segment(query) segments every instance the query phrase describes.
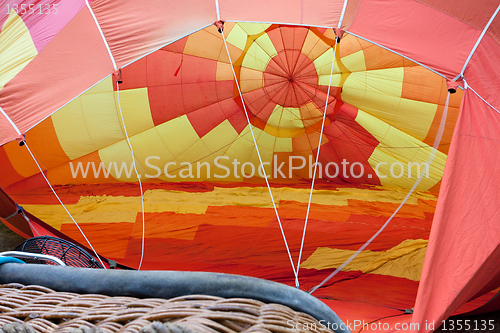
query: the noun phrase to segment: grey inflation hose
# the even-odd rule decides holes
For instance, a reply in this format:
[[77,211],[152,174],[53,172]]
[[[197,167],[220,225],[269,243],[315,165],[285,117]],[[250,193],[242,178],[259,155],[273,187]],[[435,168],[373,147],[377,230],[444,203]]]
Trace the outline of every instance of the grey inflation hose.
[[269,303],[275,303],[285,305],[295,310],[309,314],[325,325],[329,323],[331,327],[335,327],[337,333],[350,333],[346,326],[336,314],[325,304],[311,295],[297,289],[275,282],[250,277],[217,273],[170,271],[141,271],[107,270],[43,265],[7,263],[0,266],[0,283],[20,283],[26,285],[41,285],[57,291],[66,292],[101,294],[112,296],[130,296],[142,298],[170,298],[187,295],[202,294],[230,298],[250,298]]

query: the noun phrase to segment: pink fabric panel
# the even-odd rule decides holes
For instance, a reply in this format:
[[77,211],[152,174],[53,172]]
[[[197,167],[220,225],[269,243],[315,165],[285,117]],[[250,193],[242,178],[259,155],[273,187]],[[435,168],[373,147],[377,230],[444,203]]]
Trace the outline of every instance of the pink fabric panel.
[[[38,123],[73,98],[77,96],[97,82],[113,72],[113,66],[99,33],[88,10],[84,9],[47,45],[41,53],[37,56],[14,78],[0,91],[0,106],[23,133]],[[8,132],[0,131],[0,145],[5,143],[15,138]],[[3,116],[0,114],[0,120],[3,124]]]
[[240,21],[250,21],[275,23],[303,24],[307,25],[336,27],[338,23],[344,2],[343,0],[278,0],[274,1],[262,0],[244,0],[240,1],[228,0],[219,0],[219,5],[220,15],[222,20]]
[[[29,30],[37,51],[40,52],[52,39],[85,5],[85,0],[43,0],[39,1],[27,0],[22,1],[14,0],[10,0],[0,7],[0,29],[9,15],[3,15],[7,12],[7,7],[12,10],[12,5],[17,4],[19,13]],[[29,9],[29,4],[35,4],[32,8],[33,14]],[[25,4],[26,10],[20,8],[20,4]],[[38,14],[41,10],[42,14]],[[46,5],[49,5],[48,9]]]
[[122,67],[143,56],[166,45],[167,44],[215,22],[216,16],[215,1],[204,0],[172,1],[159,0],[153,1],[119,0],[95,0],[91,6],[109,45],[118,67]]
[[349,31],[378,43],[434,69],[453,79],[461,70],[481,31],[453,17],[447,15],[440,11],[421,3],[411,0],[373,0],[361,2],[357,14]]
[[[424,322],[440,322],[477,294],[484,286],[500,277],[500,249],[499,245],[500,235],[500,199],[498,192],[500,181],[498,147],[500,143],[500,114],[490,108],[468,89],[464,95],[460,115],[458,119],[449,153],[429,241],[428,248],[416,301],[413,322],[419,322],[421,328],[425,327]],[[429,332],[423,328],[420,332]]]

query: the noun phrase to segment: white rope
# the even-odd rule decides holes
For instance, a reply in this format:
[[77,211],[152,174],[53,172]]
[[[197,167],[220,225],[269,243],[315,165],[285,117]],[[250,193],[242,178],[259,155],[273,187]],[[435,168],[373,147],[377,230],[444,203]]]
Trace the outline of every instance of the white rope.
[[232,60],[230,55],[225,37],[222,31],[222,35],[224,43],[231,66],[236,85],[241,99],[245,114],[253,140],[260,163],[266,184],[267,185],[271,200],[279,225],[285,245],[292,268],[295,277],[297,280],[297,274],[289,248],[287,241],[277,208],[273,197],[271,188],[264,168],[263,163],[253,130],[252,125],[250,121],[246,107],[234,69]]
[[32,158],[36,164],[40,172],[47,183],[59,202],[62,206],[68,215],[74,223],[86,241],[103,267],[106,269],[106,267],[102,261],[94,248],[85,234],[71,214],[66,207],[60,198],[47,178],[44,173],[37,160],[32,152],[29,148],[28,144],[25,140],[25,145]]
[[500,111],[494,107],[479,94],[470,86],[465,82],[465,78],[464,80],[465,85],[465,89],[469,89],[477,96],[489,106],[498,113],[500,114]]
[[115,72],[117,70],[117,66],[115,61],[108,44],[103,33],[101,28],[93,11],[90,6],[88,0],[85,0],[86,4],[87,7],[91,14],[98,29],[106,48],[110,57],[112,61]]
[[466,60],[461,72],[459,76],[463,75],[467,66],[480,43],[483,38],[489,27],[500,10],[500,4],[484,28],[482,32],[477,40],[468,57]]
[[[326,283],[345,267],[367,247],[386,227],[394,217],[399,211],[413,193],[416,188],[427,172],[424,171],[414,184],[402,202],[395,211],[379,230],[364,244],[339,267],[320,283],[309,291],[309,294],[311,294]],[[449,101],[450,93],[448,92],[447,98],[444,109],[439,128],[434,141],[433,148],[426,163],[430,165],[434,159],[438,148],[442,138],[446,121],[448,110]]]
[[340,29],[342,24],[346,9],[348,0],[344,0],[344,3],[340,18],[339,20],[338,27]]
[[17,126],[15,124],[11,119],[0,106],[0,111],[8,121],[17,133],[19,135],[21,135],[21,133]]
[[141,194],[142,216],[142,233],[141,252],[141,256],[139,265],[137,270],[140,270],[142,266],[144,256],[145,242],[145,215],[144,200],[143,189],[141,179],[141,175],[139,175],[136,165],[136,162],[133,149],[129,138],[124,119],[121,107],[120,101],[119,90],[119,85],[117,81],[117,100],[121,119],[128,146],[129,146],[132,158],[134,170],[138,179]]
[[324,111],[317,152],[316,157],[316,161],[314,165],[314,169],[312,181],[307,209],[303,231],[302,240],[298,259],[296,271],[297,272],[296,279],[296,285],[299,289],[299,282],[298,277],[305,239],[307,226],[309,217],[312,198],[319,159],[322,139],[323,135],[325,122],[327,113],[328,104],[330,93],[334,66],[335,62],[335,58],[337,45],[337,38],[335,38],[335,42],[333,52],[333,56],[331,69],[328,87]]
[[[132,146],[130,142],[126,127],[123,116],[120,103],[119,90],[119,84],[117,81],[117,97],[119,110],[127,143],[130,149],[132,157],[134,170],[138,179],[141,194],[142,216],[142,233],[141,252],[141,256],[139,265],[138,270],[140,270],[142,266],[144,256],[145,242],[145,226],[144,205],[144,201],[142,183],[138,172],[136,166],[135,158]],[[118,69],[114,58],[109,47],[109,45],[104,35],[97,19],[87,0],[86,0],[86,4],[90,12],[99,31],[113,65],[115,71],[119,70]]]
[[216,5],[216,9],[217,21],[221,20],[220,19],[219,4],[218,0],[215,0]]

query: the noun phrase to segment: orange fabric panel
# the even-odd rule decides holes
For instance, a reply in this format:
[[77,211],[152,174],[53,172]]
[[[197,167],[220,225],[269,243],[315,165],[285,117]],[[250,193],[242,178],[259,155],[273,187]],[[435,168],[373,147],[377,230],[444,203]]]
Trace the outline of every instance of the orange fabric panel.
[[[366,68],[366,70],[373,70],[389,68],[405,67],[405,73],[408,68],[410,68],[417,65],[415,63],[392,52],[379,47],[368,42],[368,46],[365,46],[363,51],[364,53]],[[433,87],[437,87],[434,84]]]
[[[450,147],[454,130],[459,113],[459,108],[448,107],[447,120],[445,125],[443,134],[439,145],[438,150],[446,154],[448,154]],[[441,118],[444,110],[444,106],[438,105],[435,116],[432,123],[426,138],[422,141],[430,146],[433,145],[440,126]]]
[[[40,172],[37,166],[33,160],[28,150],[24,146],[22,147],[15,141],[11,141],[3,146],[11,164],[17,172],[25,178],[36,174]],[[41,164],[42,170],[46,170],[45,169]]]
[[[52,40],[25,68],[0,91],[0,106],[6,112],[21,131],[25,132],[31,128],[67,102],[106,76],[113,71],[113,66],[98,30],[89,11],[84,9],[77,14]],[[0,137],[0,145],[14,138],[7,133],[2,133]],[[30,87],[30,93],[26,95],[26,90],[20,87]]]
[[0,187],[5,188],[14,183],[23,179],[23,178],[15,169],[12,165],[8,156],[5,150],[5,146],[0,146],[0,165],[2,177],[0,177]]
[[70,160],[65,153],[60,144],[56,133],[53,124],[51,117],[49,117],[35,127],[26,134],[26,141],[32,151],[36,151],[36,156],[37,160],[45,169],[49,169],[61,164],[69,162]]
[[[79,225],[94,248],[101,255],[105,257],[120,258],[124,258],[130,233],[131,233],[134,224],[124,222],[122,223],[79,223]],[[88,247],[88,243],[82,235],[74,223],[64,223],[61,227],[61,232]],[[103,235],[113,235],[112,240],[108,237],[103,237]]]

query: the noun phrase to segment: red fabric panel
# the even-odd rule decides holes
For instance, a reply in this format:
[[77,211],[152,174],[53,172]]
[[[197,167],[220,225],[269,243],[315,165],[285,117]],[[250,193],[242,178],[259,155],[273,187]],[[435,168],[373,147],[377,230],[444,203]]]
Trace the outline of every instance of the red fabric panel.
[[468,84],[479,94],[497,109],[500,110],[500,96],[498,92],[500,89],[500,64],[498,61],[498,54],[500,54],[500,47],[490,36],[485,35],[474,54],[469,63],[464,74]]
[[[0,91],[0,107],[6,112],[21,131],[25,132],[73,98],[109,74],[113,72],[113,66],[98,30],[88,10],[82,10],[65,27],[27,66]],[[0,146],[14,138],[10,132],[0,132]],[[5,129],[0,125],[0,130]],[[0,119],[4,117],[0,115]]]
[[500,185],[500,174],[496,171],[500,162],[500,157],[497,153],[500,136],[500,114],[491,109],[468,89],[464,95],[460,114],[454,134],[442,183],[421,280],[421,284],[415,308],[414,321],[421,323],[434,320],[438,322],[447,317],[478,293],[484,286],[497,279],[500,274],[500,267],[498,263],[500,259],[500,227],[498,223],[500,217],[498,189]]
[[188,119],[200,138],[208,133],[226,119],[226,117],[223,112],[219,104],[220,103],[216,103],[192,112],[187,115]]
[[372,1],[362,1],[360,5],[355,19],[349,31],[390,48],[432,68],[452,78],[459,74],[471,49],[480,35],[481,31],[438,10],[413,0],[376,0]]
[[477,2],[473,2],[466,0],[456,0],[452,1],[444,0],[416,0],[426,4],[446,13],[467,23],[479,29],[483,29],[499,4],[495,1],[481,1],[480,4]]
[[105,36],[118,67],[128,64],[142,56],[160,48],[180,37],[185,36],[216,21],[215,1],[196,0],[184,1],[171,1],[155,0],[146,2],[133,0],[109,0],[105,1],[95,0],[91,6]]

